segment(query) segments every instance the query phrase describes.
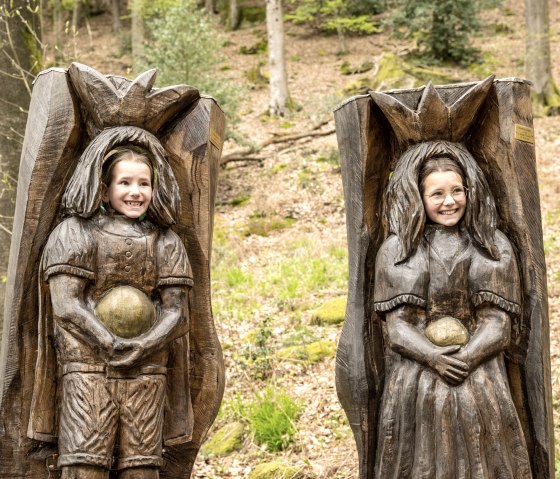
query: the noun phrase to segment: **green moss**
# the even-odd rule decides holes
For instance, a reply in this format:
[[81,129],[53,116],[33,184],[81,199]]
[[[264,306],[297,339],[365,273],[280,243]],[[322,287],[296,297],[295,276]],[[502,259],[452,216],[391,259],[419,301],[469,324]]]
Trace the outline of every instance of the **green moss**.
[[336,354],[336,344],[332,341],[323,340],[321,341],[317,341],[307,345],[305,348],[309,362],[316,363],[320,361],[325,358],[332,357]]
[[263,463],[256,466],[251,472],[248,479],[297,479],[302,477],[299,468],[284,465],[284,464],[274,461],[276,462]]
[[325,303],[314,311],[311,320],[312,324],[321,325],[330,325],[339,324],[344,321],[347,300],[346,297],[340,297]]
[[352,82],[351,82],[344,86],[342,90],[342,94],[346,96],[350,95],[351,96],[355,95],[364,94],[370,90],[374,89],[375,83],[374,81],[368,78],[361,78],[357,80]]
[[265,237],[270,235],[272,232],[281,230],[289,227],[296,221],[292,218],[284,218],[276,216],[271,217],[258,217],[250,218],[244,232],[245,236],[256,235]]
[[354,74],[365,73],[373,69],[374,65],[373,62],[367,61],[358,66],[352,66],[347,62],[343,63],[340,68],[340,72],[344,75],[350,75]]
[[225,456],[240,448],[243,442],[244,426],[241,422],[234,422],[225,425],[214,434],[209,441],[204,444],[202,451],[204,455]]
[[232,206],[238,206],[242,205],[246,203],[250,200],[251,197],[249,196],[242,196],[234,198],[228,203]]
[[285,360],[293,360],[311,363],[316,363],[327,357],[334,357],[336,350],[336,346],[335,342],[323,340],[324,341],[318,341],[305,345],[290,346],[280,349],[276,354],[278,358]]

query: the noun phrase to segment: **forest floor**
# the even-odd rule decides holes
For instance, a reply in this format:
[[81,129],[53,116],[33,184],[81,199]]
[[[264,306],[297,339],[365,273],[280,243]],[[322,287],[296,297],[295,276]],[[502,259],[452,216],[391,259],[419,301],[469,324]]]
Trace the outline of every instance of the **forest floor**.
[[[225,356],[226,388],[222,410],[209,436],[231,420],[239,420],[246,425],[242,448],[224,457],[200,454],[193,476],[203,478],[246,478],[257,464],[274,460],[296,467],[301,477],[338,479],[358,477],[357,455],[350,428],[336,396],[333,346],[338,340],[342,325],[317,325],[311,320],[315,309],[330,300],[347,295],[347,265],[345,212],[332,109],[347,96],[341,89],[360,78],[372,79],[375,71],[349,76],[340,73],[343,62],[357,67],[369,61],[377,65],[385,52],[403,56],[411,50],[408,42],[391,38],[388,31],[372,36],[347,38],[348,54],[339,56],[337,37],[319,35],[304,28],[286,24],[286,43],[290,94],[299,109],[279,119],[267,118],[268,90],[253,74],[267,62],[266,53],[242,55],[239,48],[253,46],[267,36],[263,25],[245,26],[240,31],[226,32],[228,43],[223,52],[227,58],[215,71],[242,93],[238,109],[239,121],[233,129],[241,144],[229,139],[224,146],[225,155],[276,136],[308,132],[316,126],[323,135],[271,145],[256,154],[261,160],[228,163],[220,172],[215,223],[213,259],[213,297],[214,317]],[[551,340],[552,378],[556,424],[560,425],[560,168],[557,156],[560,144],[560,124],[555,117],[535,118],[535,132],[544,239],[547,258]],[[502,7],[482,13],[484,27],[474,41],[483,51],[484,62],[469,68],[430,67],[462,82],[481,79],[493,72],[499,77],[523,77],[524,37],[523,11],[518,0],[505,0]],[[248,408],[264,390],[283,391],[299,406],[294,437],[281,452],[272,452],[259,444],[247,425]],[[81,29],[68,55],[101,71],[130,77],[130,58],[123,52],[119,41],[110,32],[110,18],[102,16],[91,20],[88,29]],[[293,358],[281,353],[286,347],[307,345],[321,340],[326,347],[320,360]],[[552,59],[560,58],[560,3],[551,1]],[[553,60],[554,76],[560,82],[560,63]],[[560,428],[556,427],[556,443],[560,445]]]

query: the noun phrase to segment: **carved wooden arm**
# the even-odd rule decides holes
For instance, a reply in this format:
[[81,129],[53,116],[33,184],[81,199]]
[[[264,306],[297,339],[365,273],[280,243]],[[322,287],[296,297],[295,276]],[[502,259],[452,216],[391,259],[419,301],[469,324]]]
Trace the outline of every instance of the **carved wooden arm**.
[[390,348],[401,355],[415,361],[436,371],[443,379],[452,384],[457,384],[463,381],[468,375],[468,367],[464,360],[450,355],[459,351],[460,346],[454,346],[442,347],[434,345],[418,328],[418,321],[422,318],[421,309],[405,305],[388,312],[386,316],[387,335]]
[[118,346],[117,338],[96,318],[93,312],[88,306],[85,300],[86,279],[68,274],[56,274],[49,279],[49,285],[54,316],[61,327],[86,341],[95,344],[111,358]]

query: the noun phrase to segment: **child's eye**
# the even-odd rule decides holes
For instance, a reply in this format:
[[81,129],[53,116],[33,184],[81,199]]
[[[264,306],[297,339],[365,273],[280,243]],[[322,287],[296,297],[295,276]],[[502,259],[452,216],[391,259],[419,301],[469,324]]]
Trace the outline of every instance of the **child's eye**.
[[464,190],[463,188],[458,187],[453,189],[452,194],[453,196],[461,194],[465,191]]
[[435,192],[430,195],[431,197],[436,199],[439,198],[443,197],[443,193],[441,192]]

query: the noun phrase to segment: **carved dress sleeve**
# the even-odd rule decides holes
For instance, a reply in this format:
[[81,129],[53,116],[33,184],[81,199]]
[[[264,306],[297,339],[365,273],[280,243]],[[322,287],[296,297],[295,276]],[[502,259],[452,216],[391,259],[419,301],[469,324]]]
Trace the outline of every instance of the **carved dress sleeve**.
[[398,251],[398,241],[396,236],[392,235],[381,245],[376,258],[374,286],[374,308],[379,313],[385,313],[399,306],[406,304],[426,308],[427,290],[429,282],[428,266],[424,249],[421,244],[414,254],[404,262],[396,264]]
[[170,229],[162,232],[158,241],[157,251],[158,255],[158,286],[177,285],[184,285],[193,286],[192,272],[191,267],[186,250],[181,240],[177,234]]
[[469,286],[472,296],[472,304],[476,307],[484,303],[490,303],[515,316],[520,315],[520,281],[516,258],[510,242],[504,234],[497,230],[495,243],[500,255],[499,259],[495,260],[479,252],[473,257],[469,272]]
[[43,253],[42,268],[45,282],[54,274],[68,274],[84,278],[89,280],[94,279],[95,273],[95,255],[94,238],[92,232],[92,227],[88,220],[76,217],[70,217],[58,225],[53,231],[49,237]]

